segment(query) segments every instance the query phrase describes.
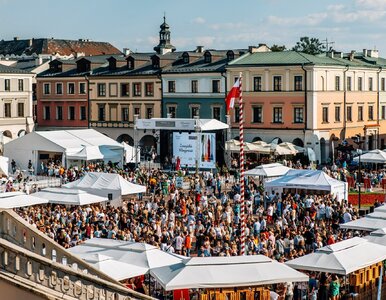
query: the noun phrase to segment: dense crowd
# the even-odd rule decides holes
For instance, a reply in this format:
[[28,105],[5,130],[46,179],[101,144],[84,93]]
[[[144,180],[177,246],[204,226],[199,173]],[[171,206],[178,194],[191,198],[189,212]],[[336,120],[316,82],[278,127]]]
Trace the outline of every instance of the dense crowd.
[[[87,171],[117,172],[132,182],[146,185],[148,193],[143,197],[126,199],[122,207],[104,207],[100,205],[90,205],[82,207],[66,207],[58,205],[43,205],[17,209],[17,212],[31,224],[66,248],[80,244],[84,240],[96,237],[149,243],[165,251],[187,256],[235,256],[240,254],[241,214],[240,187],[236,176],[218,173],[204,172],[199,175],[189,173],[188,169],[175,172],[166,172],[154,169],[138,169],[134,171],[120,170],[112,165],[91,165],[81,169],[63,169],[59,166],[50,168],[68,181],[76,179]],[[305,255],[317,249],[360,234],[359,232],[341,230],[339,225],[359,217],[357,209],[345,201],[339,202],[332,194],[300,193],[288,192],[284,194],[264,192],[260,182],[249,178],[246,182],[245,202],[246,206],[246,255],[262,254],[281,262]],[[282,288],[286,294],[298,296],[304,291],[303,285]],[[183,176],[187,182],[188,190],[177,187],[177,176]],[[342,171],[327,169],[330,174]],[[323,289],[319,289],[319,294],[323,294]]]

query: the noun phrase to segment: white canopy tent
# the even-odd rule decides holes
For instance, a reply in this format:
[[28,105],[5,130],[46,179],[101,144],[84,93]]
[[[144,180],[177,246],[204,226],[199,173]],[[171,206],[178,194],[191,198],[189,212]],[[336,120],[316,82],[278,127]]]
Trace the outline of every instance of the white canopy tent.
[[285,175],[285,174],[291,169],[279,163],[272,163],[270,164],[263,164],[253,169],[247,170],[245,173],[246,176],[252,176],[271,177],[277,177]]
[[0,156],[0,176],[3,176],[8,177],[9,163],[9,158],[4,156]]
[[[18,165],[22,169],[27,169],[29,160],[30,160],[37,171],[40,163],[44,159],[61,157],[63,165],[68,164],[75,158],[83,160],[88,157],[86,151],[98,156],[103,155],[102,159],[106,161],[110,160],[114,162],[121,162],[123,157],[123,146],[114,140],[93,129],[80,129],[78,130],[39,131],[29,133],[10,142],[4,146],[4,155],[15,160]],[[98,147],[100,153],[96,153],[96,148],[89,148],[87,147]]]
[[67,159],[76,160],[82,160],[87,161],[96,160],[100,160],[104,158],[104,156],[100,150],[98,146],[84,146],[81,150],[74,153],[66,153]]
[[113,202],[109,203],[114,206],[121,206],[121,196],[126,195],[142,193],[146,192],[146,187],[141,185],[135,184],[128,181],[118,174],[112,173],[90,172],[81,178],[73,182],[68,183],[62,186],[65,188],[78,189],[101,196],[106,197]]
[[208,131],[221,130],[229,128],[229,125],[220,121],[216,119],[198,119],[198,125],[201,131]]
[[131,146],[125,142],[120,143],[123,145],[124,149],[124,162],[127,163],[139,163],[140,157],[140,149],[138,148],[136,152],[135,150],[136,148]]
[[382,205],[380,206],[375,208],[374,211],[377,212],[386,212],[386,205]]
[[[386,163],[386,152],[378,149],[374,149],[376,150],[372,150],[366,153],[361,155],[360,158],[361,162],[368,163]],[[359,158],[358,156],[353,159],[353,160],[357,162],[359,162]]]
[[301,282],[308,281],[308,276],[292,269],[263,255],[256,255],[252,256],[213,257],[198,257],[188,258],[180,263],[150,270],[150,273],[162,286],[167,291],[179,289],[198,288],[219,288],[249,286],[254,286],[270,284],[274,284],[282,282]]
[[372,232],[368,236],[364,237],[364,238],[370,242],[386,246],[386,227],[385,227]]
[[48,200],[41,198],[37,197],[34,195],[26,195],[25,193],[19,192],[6,192],[4,193],[0,193],[0,208],[3,209],[9,209],[29,206],[41,204],[47,204]]
[[355,271],[369,266],[382,261],[386,259],[386,246],[372,243],[363,238],[355,237],[350,239],[327,246],[323,247],[312,253],[286,262],[287,265],[295,269],[331,273],[342,275],[347,275]]
[[347,199],[347,191],[348,187],[347,183],[334,179],[329,176],[324,172],[319,170],[295,170],[291,169],[283,176],[274,180],[270,181],[265,184],[265,189],[270,192],[270,191],[274,191],[282,193],[284,188],[285,189],[314,190],[331,192],[331,194],[336,195],[338,200]]
[[[109,258],[104,260],[114,261],[122,264],[120,268],[126,268],[125,278],[120,272],[120,280],[148,273],[152,269],[170,265],[181,263],[181,258],[170,254],[148,244],[142,243],[137,243],[117,240],[97,238],[93,238],[84,243],[69,249],[68,249],[71,253],[79,256],[86,261],[92,261],[96,254]],[[106,268],[106,274],[114,278],[117,278],[117,271],[113,269],[110,270]]]
[[365,217],[361,218],[342,224],[340,224],[340,227],[346,229],[360,230],[367,231],[373,231],[386,227],[386,211],[378,211],[378,210],[373,213],[367,214]]
[[46,199],[50,203],[66,205],[86,205],[94,203],[104,203],[108,201],[108,198],[86,192],[87,191],[76,189],[54,188],[46,188],[42,190],[31,195],[36,197]]

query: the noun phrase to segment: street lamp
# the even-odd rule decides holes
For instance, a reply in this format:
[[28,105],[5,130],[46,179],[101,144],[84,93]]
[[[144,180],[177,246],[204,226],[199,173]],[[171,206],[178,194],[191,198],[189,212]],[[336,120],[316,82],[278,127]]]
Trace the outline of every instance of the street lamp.
[[357,149],[358,157],[358,180],[359,184],[358,189],[358,210],[360,210],[361,206],[361,186],[362,182],[361,169],[361,160],[362,150],[360,149],[360,145],[364,143],[363,142],[360,137],[361,136],[357,135],[353,137],[352,138],[354,142],[358,147]]

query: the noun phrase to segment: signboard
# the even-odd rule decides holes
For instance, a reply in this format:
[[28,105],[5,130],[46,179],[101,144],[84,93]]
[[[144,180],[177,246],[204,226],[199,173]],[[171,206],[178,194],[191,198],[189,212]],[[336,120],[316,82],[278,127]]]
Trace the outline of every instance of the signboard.
[[154,118],[152,119],[138,119],[136,122],[136,128],[139,129],[148,129],[153,130],[151,129],[160,130],[162,129],[167,130],[189,130],[193,131],[195,130],[196,120],[192,119],[158,119]]
[[192,133],[190,134],[185,132],[181,133],[175,132],[173,134],[173,155],[175,158],[179,157],[181,162],[181,167],[183,168],[187,166],[191,168],[196,167],[196,159],[199,163],[199,168],[210,169],[215,168],[216,158],[216,141],[214,133]]

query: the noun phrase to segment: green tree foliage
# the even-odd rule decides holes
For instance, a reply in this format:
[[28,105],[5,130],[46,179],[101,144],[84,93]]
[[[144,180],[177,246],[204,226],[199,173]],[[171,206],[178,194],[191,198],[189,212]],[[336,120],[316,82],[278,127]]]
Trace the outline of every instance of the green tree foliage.
[[273,44],[270,48],[272,52],[281,52],[286,50],[286,46],[285,45],[281,45]]
[[293,50],[299,52],[301,52],[314,55],[319,54],[324,52],[325,48],[325,46],[320,42],[318,38],[302,37],[300,39],[292,49]]

